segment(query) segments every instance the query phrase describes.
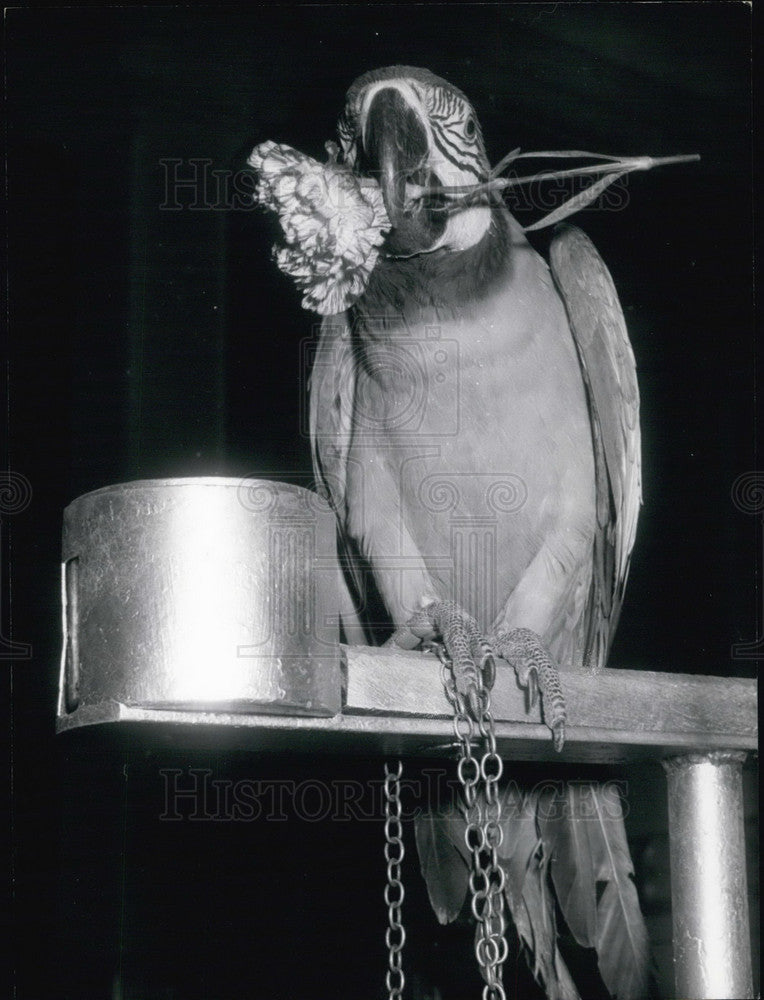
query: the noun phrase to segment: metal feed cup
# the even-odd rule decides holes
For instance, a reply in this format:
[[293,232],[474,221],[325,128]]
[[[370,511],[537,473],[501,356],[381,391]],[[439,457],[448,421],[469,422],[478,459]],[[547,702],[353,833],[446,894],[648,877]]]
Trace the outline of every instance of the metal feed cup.
[[65,509],[63,543],[64,642],[58,716],[87,721],[97,707],[117,703],[142,708],[329,716],[340,710],[340,671],[337,616],[338,586],[334,516],[325,501],[307,489],[274,481],[252,479],[197,478],[142,481],[106,487],[78,498]]

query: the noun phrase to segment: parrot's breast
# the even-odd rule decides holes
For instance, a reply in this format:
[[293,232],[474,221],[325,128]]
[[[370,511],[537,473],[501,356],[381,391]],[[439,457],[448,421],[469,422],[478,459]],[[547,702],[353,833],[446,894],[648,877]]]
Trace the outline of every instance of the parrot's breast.
[[[385,574],[380,588],[394,617],[417,600],[422,574],[407,569],[421,557],[440,597],[456,600],[488,628],[516,601],[528,627],[528,604],[545,620],[535,623],[542,634],[576,627],[586,581],[580,578],[582,563],[591,572],[591,548],[595,522],[595,482],[590,419],[580,367],[566,313],[546,265],[510,219],[511,244],[500,267],[475,295],[465,294],[463,303],[403,306],[393,293],[358,323],[354,434],[348,461],[348,529],[372,564],[377,535],[384,530],[388,555],[399,560],[399,573]],[[394,523],[392,551],[389,520]]]

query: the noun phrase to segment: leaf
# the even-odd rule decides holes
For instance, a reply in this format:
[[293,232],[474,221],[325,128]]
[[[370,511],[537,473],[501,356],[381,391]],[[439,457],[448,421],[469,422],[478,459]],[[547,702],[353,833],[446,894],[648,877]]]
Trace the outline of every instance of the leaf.
[[544,217],[531,225],[524,227],[524,231],[528,232],[547,227],[554,224],[583,209],[593,202],[611,184],[626,173],[630,172],[629,169],[610,172],[575,195]]
[[440,924],[452,923],[462,909],[467,892],[469,875],[467,862],[455,845],[464,843],[464,830],[466,825],[454,806],[453,812],[429,812],[415,818],[415,837],[422,874],[426,884],[431,904]]

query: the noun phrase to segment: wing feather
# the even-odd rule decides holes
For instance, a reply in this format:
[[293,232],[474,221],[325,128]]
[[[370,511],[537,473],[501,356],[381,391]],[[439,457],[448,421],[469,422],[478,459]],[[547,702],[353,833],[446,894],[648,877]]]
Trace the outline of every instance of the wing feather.
[[618,296],[608,270],[590,239],[576,226],[559,226],[550,248],[551,271],[564,301],[580,360],[591,415],[597,495],[597,527],[594,552],[594,568],[586,621],[585,662],[598,669],[605,665],[622,604],[641,501],[641,456],[639,414],[639,396],[635,362]]
[[318,489],[341,517],[344,510],[347,479],[347,459],[352,432],[352,406],[355,387],[355,371],[349,325],[345,313],[326,317],[322,322],[309,379],[309,429],[314,472]]
[[[343,570],[344,593],[342,597],[341,616],[347,641],[362,644],[369,641],[356,608],[356,601],[362,590],[359,568],[342,529],[346,517],[348,452],[351,444],[356,377],[355,361],[350,326],[346,312],[325,317],[322,322],[309,379],[309,429],[313,467],[317,489],[333,508],[338,518],[338,553]],[[348,589],[348,576],[354,594]]]

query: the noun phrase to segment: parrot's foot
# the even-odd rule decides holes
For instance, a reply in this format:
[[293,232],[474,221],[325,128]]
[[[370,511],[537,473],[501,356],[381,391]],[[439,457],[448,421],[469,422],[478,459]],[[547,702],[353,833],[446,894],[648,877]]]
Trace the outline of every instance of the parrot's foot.
[[543,718],[552,732],[555,750],[559,752],[563,748],[565,736],[566,708],[558,671],[538,635],[528,628],[516,628],[511,630],[497,632],[494,641],[497,653],[514,667],[520,685],[528,691],[529,707],[535,706],[540,692]]
[[432,647],[442,645],[451,662],[456,690],[466,701],[476,719],[482,718],[482,707],[479,692],[481,686],[490,691],[494,683],[496,674],[492,647],[479,630],[476,620],[451,601],[432,601],[415,613],[404,628],[395,633],[392,641],[405,648],[411,648],[411,639]]

